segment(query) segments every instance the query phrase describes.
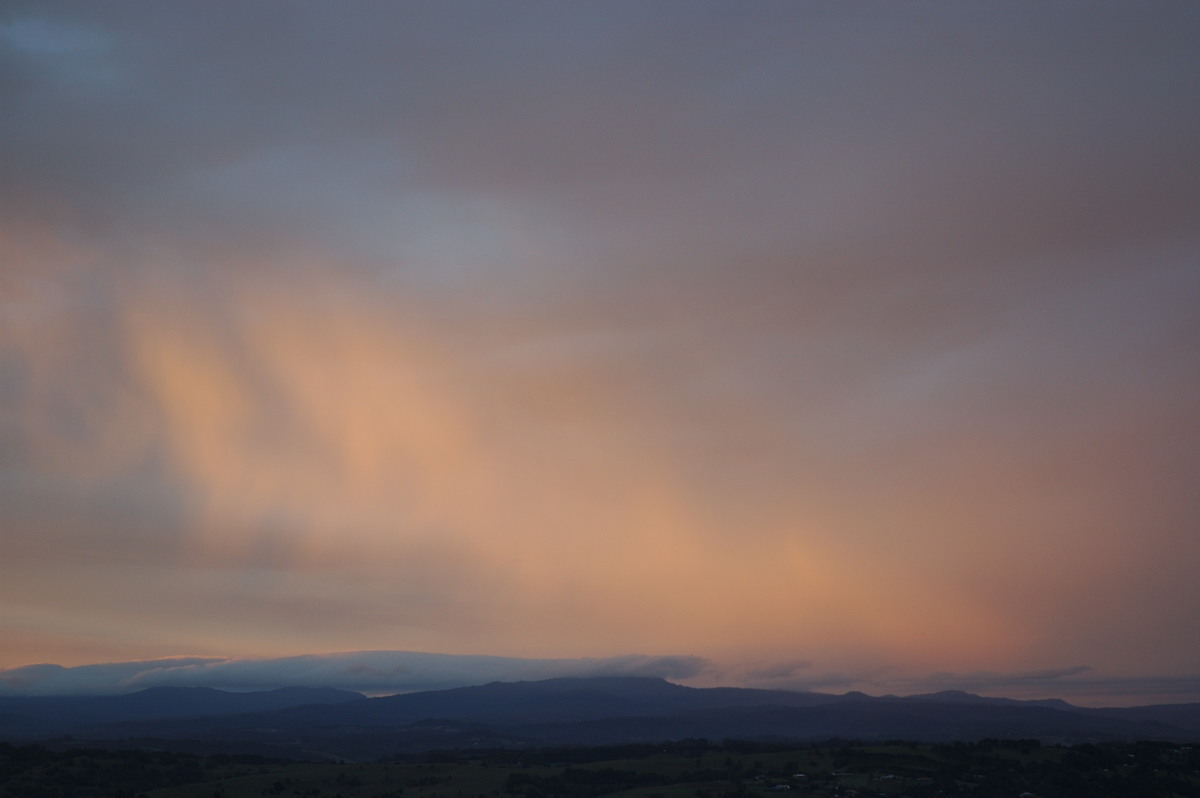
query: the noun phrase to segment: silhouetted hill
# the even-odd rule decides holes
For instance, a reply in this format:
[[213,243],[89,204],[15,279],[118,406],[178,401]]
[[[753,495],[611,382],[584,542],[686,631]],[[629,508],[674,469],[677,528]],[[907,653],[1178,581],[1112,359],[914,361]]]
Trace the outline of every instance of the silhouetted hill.
[[117,696],[0,697],[0,733],[26,737],[32,734],[67,733],[124,722],[239,714],[280,709],[308,704],[334,704],[365,699],[360,693],[326,688],[287,687],[266,691],[235,693],[204,687],[172,687],[162,686]]
[[853,700],[814,707],[739,707],[646,718],[613,718],[565,724],[522,725],[508,728],[515,735],[552,743],[592,745],[692,738],[798,741],[838,738],[865,740],[904,739],[918,741],[978,740],[988,738],[1036,738],[1052,742],[1163,738],[1180,739],[1182,730],[1165,724],[1146,722],[1135,723],[1101,716],[1088,716],[1041,707],[974,705],[968,709],[956,704],[867,702]]
[[915,702],[927,702],[949,704],[981,704],[1018,706],[1038,706],[1068,710],[1081,710],[1061,699],[1024,700],[999,697],[986,697],[958,690],[949,690],[934,693],[913,695],[901,698],[893,696],[885,697],[893,700]]
[[1086,710],[1087,712],[1101,714],[1110,717],[1133,721],[1151,721],[1175,726],[1200,735],[1200,702],[1174,705],[1153,705],[1137,707]]
[[605,718],[656,715],[715,708],[757,706],[812,706],[838,701],[840,697],[815,693],[734,688],[692,688],[649,677],[612,677],[608,678],[566,678],[519,682],[495,682],[479,686],[389,696],[327,709],[302,709],[288,714],[296,719],[310,714],[331,722],[373,725],[393,725],[431,718],[442,718],[468,722],[500,724],[566,722]]
[[[398,752],[451,748],[613,744],[703,737],[803,742],[838,737],[849,739],[935,741],[1028,738],[1067,743],[1143,739],[1184,740],[1200,736],[1200,704],[1108,710],[1082,709],[1063,702],[1027,702],[952,692],[900,698],[727,688],[688,688],[659,679],[626,677],[502,683],[367,699],[341,691],[234,694],[199,689],[146,692],[94,704],[76,703],[71,728],[86,731],[89,740],[107,740],[111,744],[167,747],[194,751],[229,750],[231,745],[310,758],[320,755],[370,759]],[[46,699],[41,707],[57,709],[23,730],[62,729],[64,707]],[[21,727],[10,718],[0,730]],[[255,711],[239,711],[234,707],[255,704]],[[116,716],[119,703],[120,722],[102,722]]]

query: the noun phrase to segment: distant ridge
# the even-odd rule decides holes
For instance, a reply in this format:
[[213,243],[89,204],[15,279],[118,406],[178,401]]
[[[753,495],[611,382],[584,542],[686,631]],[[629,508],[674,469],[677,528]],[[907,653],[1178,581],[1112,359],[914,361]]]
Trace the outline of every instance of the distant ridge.
[[264,691],[234,693],[206,687],[184,687],[156,686],[132,693],[116,696],[0,697],[0,734],[27,736],[39,733],[63,733],[128,721],[144,721],[240,714],[281,709],[309,704],[327,705],[365,699],[360,693],[328,688],[287,687]]
[[706,709],[752,706],[812,706],[839,701],[840,697],[816,693],[735,688],[691,688],[653,677],[591,677],[587,678],[560,678],[537,681],[495,682],[479,686],[397,695],[340,707],[324,714],[345,722],[382,723],[409,722],[434,717],[474,722],[505,723],[557,722],[665,714]]
[[256,693],[228,693],[207,688],[154,688],[125,696],[97,698],[0,699],[0,737],[28,739],[66,734],[109,745],[179,748],[183,750],[270,750],[280,755],[370,758],[431,749],[613,744],[690,738],[802,741],[830,739],[941,741],[1016,738],[1068,743],[1147,739],[1184,741],[1200,738],[1200,704],[1101,710],[1076,707],[1062,701],[1024,701],[952,691],[906,697],[828,694],[741,688],[690,688],[652,677],[601,677],[505,682],[368,699],[347,691],[294,688]]
[[956,690],[948,690],[933,693],[913,695],[902,698],[888,696],[896,700],[918,701],[945,703],[980,704],[1038,706],[1062,709],[1070,709],[1075,710],[1082,709],[1060,699],[1022,700],[998,697],[985,697],[967,692]]

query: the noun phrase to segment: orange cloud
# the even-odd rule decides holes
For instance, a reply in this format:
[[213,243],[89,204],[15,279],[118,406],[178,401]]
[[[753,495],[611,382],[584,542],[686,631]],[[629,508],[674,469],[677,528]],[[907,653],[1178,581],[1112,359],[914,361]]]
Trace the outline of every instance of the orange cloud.
[[225,278],[195,293],[145,282],[126,293],[121,329],[140,396],[152,406],[159,441],[191,512],[192,551],[205,562],[230,564],[263,562],[287,570],[351,574],[373,596],[420,603],[407,639],[462,650],[440,627],[472,630],[474,643],[497,653],[602,654],[617,650],[678,650],[708,654],[753,649],[768,654],[847,648],[914,661],[938,655],[966,665],[1004,651],[1020,637],[1003,618],[962,591],[947,594],[947,582],[919,578],[838,543],[827,508],[805,508],[776,495],[744,515],[728,511],[737,496],[708,495],[669,438],[652,433],[670,424],[659,403],[637,403],[628,387],[588,358],[604,358],[605,338],[572,358],[529,349],[530,329],[511,328],[488,338],[343,289],[331,275],[308,269],[301,285]]

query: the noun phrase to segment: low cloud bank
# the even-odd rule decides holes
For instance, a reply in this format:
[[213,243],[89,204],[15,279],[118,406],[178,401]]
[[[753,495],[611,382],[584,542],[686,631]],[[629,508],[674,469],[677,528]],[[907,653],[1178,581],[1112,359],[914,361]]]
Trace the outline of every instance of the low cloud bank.
[[943,671],[920,676],[906,675],[895,668],[885,667],[860,671],[805,673],[802,668],[788,669],[784,663],[773,670],[766,666],[744,671],[739,680],[749,686],[776,689],[840,693],[854,690],[876,695],[889,694],[907,696],[949,691],[960,691],[986,696],[1029,700],[1058,698],[1080,706],[1127,706],[1166,703],[1192,703],[1200,699],[1200,674],[1178,674],[1135,676],[1106,673],[1087,665],[1005,672],[979,670],[968,672]]
[[605,676],[646,676],[685,680],[712,669],[711,663],[701,657],[628,655],[605,658],[537,659],[395,651],[361,651],[266,659],[186,657],[65,667],[45,663],[0,671],[0,695],[51,695],[124,693],[159,686],[199,686],[230,690],[265,690],[288,686],[329,687],[358,691],[373,695],[459,687],[498,681],[514,681],[566,677]]
[[1060,698],[1081,706],[1111,706],[1194,702],[1200,695],[1200,675],[1125,676],[1102,672],[1086,665],[1010,672],[978,671],[958,673],[944,671],[921,676],[905,675],[893,666],[861,671],[826,672],[816,669],[810,660],[797,659],[720,667],[705,658],[688,655],[628,655],[600,658],[543,659],[398,651],[355,651],[265,659],[210,657],[179,657],[65,667],[51,663],[0,670],[0,696],[119,694],[160,686],[208,687],[233,691],[267,690],[290,686],[338,688],[376,695],[462,687],[497,681],[517,681],[567,677],[625,676],[658,677],[699,686],[727,685],[834,693],[856,690],[875,695],[910,695],[956,690],[991,696],[1025,699]]

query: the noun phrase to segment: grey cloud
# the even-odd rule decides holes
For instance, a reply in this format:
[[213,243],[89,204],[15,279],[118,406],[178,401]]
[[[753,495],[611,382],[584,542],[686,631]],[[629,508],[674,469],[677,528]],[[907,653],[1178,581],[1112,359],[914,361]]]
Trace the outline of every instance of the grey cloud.
[[52,664],[43,664],[0,670],[0,685],[4,686],[0,694],[18,695],[95,694],[129,691],[129,683],[149,673],[178,669],[183,670],[222,661],[218,658],[180,657],[167,659],[137,662],[109,663],[69,667]]
[[95,694],[129,692],[156,686],[201,686],[233,690],[263,690],[286,686],[330,687],[379,694],[459,687],[495,681],[515,681],[567,677],[608,676],[634,676],[688,679],[712,668],[706,660],[693,656],[660,656],[630,655],[604,658],[546,659],[441,654],[399,651],[363,651],[267,659],[244,659],[192,657],[68,667],[48,664],[0,670],[0,695]]
[[760,680],[766,681],[784,679],[794,677],[798,671],[812,669],[813,663],[809,660],[788,660],[764,665],[757,665],[745,671],[744,678],[752,682]]
[[947,691],[962,691],[985,696],[1032,700],[1057,698],[1083,706],[1123,705],[1194,702],[1200,694],[1200,676],[1185,673],[1169,675],[1121,675],[1105,672],[1086,665],[1067,667],[1000,672],[996,671],[942,672],[912,677],[897,667],[881,667],[856,671],[815,671],[810,674],[760,677],[748,673],[743,676],[751,685],[782,689],[840,693],[849,691],[906,696]]
[[[866,357],[862,368],[1003,319],[1002,310],[1032,292],[1089,278],[1096,252],[1190,234],[1200,199],[1194,180],[1200,111],[1185,100],[1198,62],[1193,48],[1174,47],[1194,20],[1169,3],[1162,17],[1110,8],[1079,26],[1077,5],[960,10],[932,4],[836,14],[781,4],[735,13],[725,4],[610,4],[423,7],[361,4],[353,14],[318,4],[225,3],[200,10],[137,3],[100,9],[87,4],[36,6],[29,13],[78,41],[72,57],[19,51],[28,79],[7,98],[15,120],[0,159],[10,191],[58,189],[48,200],[100,234],[118,209],[185,241],[295,233],[391,264],[405,287],[456,269],[479,290],[523,278],[557,285],[578,307],[612,324],[661,320],[757,353],[766,345],[752,334],[770,324],[790,328],[777,345],[787,349],[812,331],[845,324],[825,358]],[[62,84],[71,69],[112,73],[104,85]],[[1155,38],[1155,48],[1109,47],[1115,32]],[[541,242],[541,259],[503,244],[510,234]],[[189,270],[219,270],[219,264],[193,256]],[[950,46],[927,46],[932,24]],[[1044,262],[1072,255],[1047,275]],[[783,369],[808,382],[809,369]]]
[[[162,421],[146,408],[120,330],[130,287],[168,286],[183,316],[242,391],[252,425],[269,445],[291,433],[303,436],[285,383],[272,384],[233,319],[241,279],[268,285],[282,307],[311,289],[292,277],[305,268],[350,296],[371,296],[346,317],[411,322],[414,334],[453,355],[456,387],[508,442],[550,440],[543,454],[562,448],[540,414],[539,395],[602,398],[615,439],[662,447],[683,501],[712,527],[745,543],[803,527],[803,535],[869,542],[896,567],[1018,618],[1036,617],[1040,661],[1140,656],[1147,663],[1184,657],[1175,638],[1146,641],[1144,616],[1194,629],[1198,612],[1188,564],[1195,561],[1200,19],[1192,3],[6,3],[0,12],[0,498],[7,510],[3,558],[9,567],[50,586],[66,553],[103,553],[124,563],[174,561],[187,493],[159,452]],[[425,600],[458,606],[454,575],[414,563],[371,602],[295,585],[294,635],[314,618],[421,615]],[[817,686],[870,679],[765,667],[759,677]],[[688,675],[691,660],[606,661],[605,668]],[[261,587],[216,595],[210,606],[260,606]],[[185,598],[161,600],[191,617],[214,578]],[[353,666],[386,683],[396,662],[368,660]],[[241,614],[247,627],[280,619],[263,608]],[[391,355],[369,364],[380,373],[409,367]],[[23,246],[29,230],[62,246]],[[1003,676],[947,676],[984,687]],[[146,288],[137,298],[160,308],[164,296]]]
[[960,690],[993,696],[1020,698],[1059,698],[1075,703],[1096,706],[1110,703],[1114,705],[1193,702],[1200,693],[1200,676],[1195,674],[1149,675],[1130,676],[1107,673],[1085,665],[1054,669],[1002,672],[938,673],[916,679],[896,680],[890,685],[899,692],[906,693],[945,690]]
[[[103,236],[117,208],[186,241],[301,232],[318,246],[361,247],[399,272],[459,269],[477,291],[523,277],[559,285],[555,297],[607,324],[675,327],[739,353],[738,362],[769,361],[772,378],[737,370],[793,403],[840,362],[859,374],[961,339],[983,337],[1008,324],[1027,297],[1048,291],[1069,295],[1097,273],[1157,272],[1169,267],[1143,247],[1160,239],[1191,239],[1200,193],[1194,180],[1200,111],[1188,100],[1199,57],[1190,45],[1196,21],[1187,4],[1160,3],[1158,15],[1115,6],[1021,4],[963,9],[953,4],[829,11],[791,4],[763,4],[751,12],[720,3],[401,6],[363,2],[351,13],[322,4],[225,3],[187,9],[151,3],[19,5],[9,15],[44,20],[71,55],[8,47],[25,77],[6,97],[12,120],[0,158],[10,192],[57,190],[51,204],[92,220],[86,229]],[[511,232],[543,243],[539,272],[527,252],[501,244]],[[191,252],[188,270],[218,270],[220,263]],[[547,310],[533,294],[519,291],[521,312]],[[1128,253],[1115,261],[1093,257],[1115,247]],[[79,80],[96,72],[111,77],[99,86]],[[484,243],[455,258],[472,235]]]
[[1091,673],[1093,669],[1089,666],[1082,665],[1063,668],[1001,673],[982,671],[962,674],[946,672],[933,674],[915,682],[913,686],[918,688],[923,685],[935,686],[943,690],[951,689],[971,691],[993,690],[1016,687],[1059,687],[1065,684],[1062,680]]
[[[724,4],[630,6],[614,4],[423,7],[359,4],[354,14],[320,4],[223,3],[190,10],[145,3],[100,9],[83,4],[38,7],[36,14],[64,31],[90,31],[107,46],[79,46],[64,66],[62,54],[22,53],[32,85],[10,91],[22,126],[61,115],[52,126],[14,129],[9,170],[29,169],[26,182],[87,181],[109,201],[143,192],[158,211],[181,179],[191,196],[191,175],[252,166],[293,151],[303,160],[284,175],[262,175],[282,191],[288,182],[328,192],[330,172],[369,201],[342,203],[347,217],[386,191],[438,190],[560,203],[636,242],[652,235],[646,224],[750,244],[797,234],[852,252],[870,239],[914,268],[937,246],[981,254],[1037,236],[1108,235],[1127,224],[1184,225],[1197,194],[1185,176],[1198,116],[1191,104],[1168,101],[1172,92],[1184,92],[1196,57],[1172,46],[1111,51],[1112,32],[1183,39],[1188,20],[1111,10],[1081,27],[1073,5],[1050,9],[1028,28],[1030,7],[959,12],[929,4],[911,12],[827,14],[796,6],[764,5],[754,13],[734,13]],[[73,65],[79,73],[112,72],[104,85],[63,84]],[[952,47],[928,48],[929,23],[940,25]],[[369,172],[352,167],[364,152],[371,154]],[[285,200],[267,195],[254,216]],[[1088,69],[1111,79],[1082,82]]]
[[631,655],[629,656],[581,660],[576,667],[581,675],[590,675],[652,677],[671,679],[689,679],[711,671],[714,667],[708,660],[695,656],[657,656]]

